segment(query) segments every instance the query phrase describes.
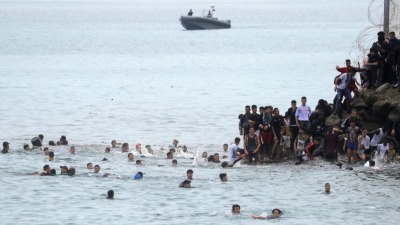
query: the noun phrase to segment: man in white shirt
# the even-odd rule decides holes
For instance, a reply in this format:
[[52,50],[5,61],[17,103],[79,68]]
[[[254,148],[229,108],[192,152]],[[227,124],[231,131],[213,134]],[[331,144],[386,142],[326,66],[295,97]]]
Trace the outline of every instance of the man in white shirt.
[[296,124],[298,128],[303,130],[304,131],[308,131],[310,126],[309,117],[311,113],[311,109],[307,104],[306,106],[307,98],[303,96],[301,99],[301,105],[297,107],[295,115]]
[[337,92],[336,99],[335,109],[334,113],[338,114],[341,107],[340,107],[342,103],[343,97],[344,96],[350,101],[352,101],[352,99],[350,91],[348,88],[348,85],[350,81],[350,79],[354,79],[353,78],[356,73],[356,69],[352,67],[350,68],[349,68],[347,73],[345,73],[340,76],[336,78],[335,82],[335,86],[334,91],[335,91]]

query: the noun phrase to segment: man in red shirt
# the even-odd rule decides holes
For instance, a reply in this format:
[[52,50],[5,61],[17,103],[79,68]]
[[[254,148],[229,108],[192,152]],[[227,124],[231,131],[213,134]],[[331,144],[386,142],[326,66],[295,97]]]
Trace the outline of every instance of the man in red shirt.
[[[357,87],[356,82],[355,80],[351,79],[348,86],[349,90],[354,93],[354,97],[358,98],[357,97],[359,96],[359,92]],[[336,70],[342,74],[345,73],[347,73],[347,70],[352,67],[350,59],[346,59],[346,67],[339,67],[337,64],[336,69]]]

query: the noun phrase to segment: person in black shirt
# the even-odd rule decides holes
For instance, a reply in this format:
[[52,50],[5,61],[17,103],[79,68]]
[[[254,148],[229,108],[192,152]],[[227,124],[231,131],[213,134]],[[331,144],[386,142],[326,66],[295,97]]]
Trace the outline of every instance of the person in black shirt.
[[275,156],[278,160],[281,156],[281,154],[280,143],[279,145],[284,129],[284,120],[283,116],[279,115],[279,109],[277,108],[274,109],[274,114],[273,114],[271,123],[272,129],[274,136],[274,145],[272,149],[272,154],[273,158]]
[[247,105],[245,107],[245,112],[240,118],[239,126],[240,134],[240,135],[244,135],[244,136],[248,134],[249,132],[249,118],[251,113],[250,112],[250,107],[251,106]]
[[290,121],[291,135],[292,133],[291,140],[291,148],[293,152],[294,150],[294,142],[298,136],[299,130],[296,124],[296,118],[295,114],[297,109],[297,105],[296,107],[297,102],[294,100],[291,101],[291,106],[288,110],[287,113],[288,113],[290,117]]
[[262,119],[261,115],[257,114],[257,107],[256,105],[252,105],[251,110],[252,108],[252,112],[249,117],[249,125],[253,127],[254,127],[256,135],[258,136],[259,134],[259,127],[261,123],[262,125]]

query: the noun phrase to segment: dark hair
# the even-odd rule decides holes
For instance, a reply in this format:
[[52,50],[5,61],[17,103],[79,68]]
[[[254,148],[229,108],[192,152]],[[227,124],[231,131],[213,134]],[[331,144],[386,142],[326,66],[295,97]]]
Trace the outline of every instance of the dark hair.
[[370,166],[375,166],[375,161],[374,160],[370,160],[369,163]]
[[193,170],[189,169],[189,171],[188,169],[186,173],[188,174],[189,173],[193,173]]
[[224,168],[228,167],[228,162],[225,161],[221,163],[221,166]]
[[44,165],[43,168],[43,170],[46,170],[51,167],[48,165]]
[[95,167],[99,167],[100,169],[100,166],[98,165],[93,166]]
[[278,211],[281,216],[283,214],[281,210],[276,208],[277,209],[274,209],[273,208],[272,213],[276,210]]
[[252,105],[253,106],[250,108],[254,109],[252,108],[257,108],[257,106],[256,105]]
[[23,148],[25,149],[27,146],[29,149],[29,145],[28,144],[24,144]]
[[376,53],[375,49],[374,48],[370,48],[370,52],[372,52]]
[[114,198],[114,191],[113,190],[109,190],[107,193],[108,196],[106,197],[110,199]]
[[307,99],[304,95],[301,99]]
[[220,173],[219,176],[221,180],[228,175],[225,173]]
[[76,169],[74,167],[70,167],[68,170],[68,175],[72,176],[75,175]]
[[223,146],[228,146],[228,144],[224,143]]
[[239,207],[240,210],[240,205],[236,204],[235,204],[233,205],[232,206],[232,210],[237,207]]
[[53,158],[54,156],[54,152],[52,151],[49,152],[49,157]]
[[56,146],[56,143],[53,141],[49,141],[49,145],[52,146]]
[[351,60],[349,59],[344,60],[347,62],[351,62]]
[[350,125],[352,123],[356,123],[356,119],[354,118],[350,118],[349,121]]
[[51,169],[50,175],[51,174],[52,175],[56,175],[56,170],[55,169]]
[[61,136],[60,141],[66,141],[66,136],[62,135],[64,136]]
[[40,140],[43,140],[44,136],[45,135],[39,134],[38,136]]
[[236,137],[235,140],[235,142],[240,142],[240,138],[238,137]]
[[246,105],[245,108],[250,108],[250,106],[248,105]]
[[128,153],[128,157],[131,155],[133,155],[133,153]]
[[87,166],[90,164],[93,164],[90,162],[86,164],[88,165]]
[[178,160],[174,159],[173,158],[172,163],[177,163],[177,161]]
[[126,143],[123,143],[122,147],[126,147],[130,145],[129,144],[125,142]]
[[292,100],[291,103],[297,103],[296,100]]

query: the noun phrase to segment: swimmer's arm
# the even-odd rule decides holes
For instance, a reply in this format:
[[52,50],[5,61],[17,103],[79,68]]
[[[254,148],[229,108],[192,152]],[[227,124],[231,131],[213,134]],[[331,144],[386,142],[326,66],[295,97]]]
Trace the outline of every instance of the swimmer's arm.
[[258,216],[256,215],[252,215],[250,216],[254,219],[267,219],[267,216],[260,216],[262,215]]

